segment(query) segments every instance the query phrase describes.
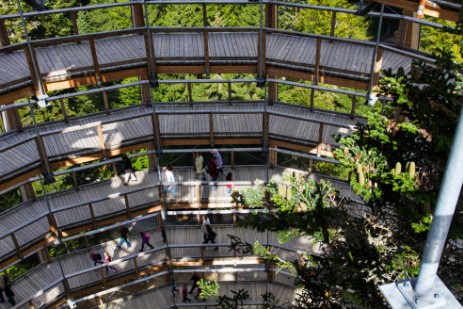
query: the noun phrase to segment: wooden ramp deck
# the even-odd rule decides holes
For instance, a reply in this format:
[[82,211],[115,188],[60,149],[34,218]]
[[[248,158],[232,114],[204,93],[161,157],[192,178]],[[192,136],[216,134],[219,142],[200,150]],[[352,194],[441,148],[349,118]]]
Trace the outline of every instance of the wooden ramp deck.
[[[243,102],[239,103],[156,103],[154,110],[151,106],[139,105],[115,111],[108,115],[103,114],[71,119],[68,124],[63,121],[40,125],[36,129],[29,127],[20,132],[14,131],[0,135],[0,186],[8,187],[18,179],[26,179],[39,173],[42,159],[60,167],[63,161],[72,164],[96,159],[108,155],[118,155],[122,147],[145,148],[149,145],[157,149],[154,140],[155,136],[160,135],[162,145],[174,144],[191,145],[218,143],[237,144],[262,144],[264,132],[263,123],[265,115],[269,114],[269,143],[278,146],[280,142],[285,142],[284,148],[292,148],[291,143],[297,145],[296,150],[315,151],[318,144],[324,144],[330,149],[338,145],[331,136],[335,134],[349,134],[356,123],[364,120],[358,117],[351,118],[350,115],[318,110],[311,111],[306,107],[280,103],[265,106],[265,102]],[[160,129],[159,135],[153,128],[153,117],[159,119]],[[318,136],[322,125],[322,137]]]
[[[63,233],[75,233],[85,229],[90,229],[108,225],[121,220],[126,220],[132,216],[138,216],[145,213],[159,211],[155,206],[160,204],[158,172],[136,171],[138,181],[132,181],[129,186],[124,186],[121,178],[117,177],[94,184],[82,186],[76,190],[71,190],[49,195],[48,203],[46,198],[39,198],[33,202],[25,203],[0,214],[0,227],[1,231],[0,246],[0,261],[13,260],[17,259],[17,254],[29,254],[40,249],[44,244],[34,247],[34,245],[45,240],[50,233],[50,222],[47,216],[51,217],[56,224],[56,228]],[[178,204],[185,209],[196,209],[200,206],[213,208],[234,207],[231,198],[226,192],[226,185],[219,185],[218,190],[213,190],[207,185],[198,182],[190,185],[178,186],[179,197],[174,200],[167,200],[167,209],[179,209]],[[256,179],[266,180],[267,173],[265,166],[234,166],[233,171],[235,181],[252,181]],[[343,196],[356,202],[360,199],[352,192],[348,183],[337,180],[331,180]],[[286,174],[297,173],[303,175],[308,173],[286,168],[278,167],[269,170],[269,178],[277,180],[281,180]],[[195,176],[194,170],[190,167],[176,169],[176,176],[179,182],[185,182],[194,180]],[[250,182],[246,185],[235,184],[234,190],[239,190],[251,185]],[[48,205],[52,211],[50,216],[48,211]],[[225,166],[226,171],[231,167]]]
[[[115,78],[104,74],[124,71],[118,78],[140,75],[141,71],[148,74],[147,61],[144,35],[137,33],[110,37],[92,36],[95,45],[90,44],[89,38],[67,38],[68,43],[62,43],[56,40],[32,43],[41,76],[47,86],[48,90],[68,88],[70,84],[53,85],[58,82],[81,78],[86,83],[96,83],[96,75],[101,74],[107,81]],[[205,39],[203,31],[193,30],[163,33],[153,29],[154,61],[159,73],[205,73],[207,66],[211,73],[256,73],[258,62],[258,31],[222,30],[218,29],[208,30],[207,41],[208,48],[205,52]],[[371,42],[352,41],[301,34],[280,32],[275,30],[266,32],[264,59],[266,67],[312,73],[317,66],[322,76],[338,77],[342,79],[358,81],[365,83],[369,80],[374,47]],[[0,53],[0,95],[31,85],[31,73],[28,68],[26,56],[24,50],[7,50]],[[411,57],[385,49],[383,55],[382,69],[390,67],[395,71],[401,66],[409,69]],[[321,41],[319,58],[317,56],[317,40]],[[300,78],[310,80],[310,75],[298,74]],[[281,76],[292,75],[288,72],[279,71]],[[93,45],[96,57],[92,56]]]
[[[290,303],[296,298],[296,294],[302,291],[294,287],[276,283],[268,283],[264,281],[258,281],[254,279],[249,282],[240,282],[236,283],[228,282],[220,282],[220,295],[232,295],[231,291],[238,291],[243,288],[249,292],[249,296],[248,303],[257,302],[262,302],[261,295],[267,292],[272,292],[276,299],[279,300],[279,305]],[[138,309],[142,308],[151,309],[161,309],[168,308],[173,306],[173,295],[172,295],[170,286],[158,287],[132,297],[118,299],[106,304],[107,308],[114,309],[124,308],[125,309]],[[181,294],[177,293],[175,297],[175,303],[177,307],[195,309],[204,309],[206,304],[211,307],[215,307],[215,303],[218,297],[212,297],[205,302],[194,299],[193,295],[189,294],[188,298],[192,299],[192,303],[183,303]],[[262,308],[262,305],[248,305],[244,308]]]
[[[164,265],[168,257],[159,230],[150,231],[151,238],[150,242],[156,249],[148,251],[145,245],[145,252],[139,253],[140,244],[139,229],[136,225],[131,227],[130,241],[131,247],[116,248],[118,239],[112,240],[90,248],[73,252],[35,267],[19,279],[13,282],[12,286],[18,303],[25,300],[30,300],[37,308],[53,302],[64,293],[59,262],[67,279],[70,290],[77,291],[96,285],[98,292],[106,281],[122,277],[131,278],[136,271],[149,270],[150,267]],[[218,235],[216,242],[222,246],[215,252],[212,247],[201,249],[202,231],[197,226],[166,226],[167,238],[167,244],[170,249],[172,261],[184,264],[189,261],[196,261],[204,259],[217,259],[222,260],[210,269],[212,273],[222,267],[220,262],[233,268],[234,262],[226,262],[227,259],[234,259],[234,252],[229,249],[228,245],[230,241],[227,235],[237,235],[245,242],[253,243],[257,240],[266,245],[275,246],[272,251],[282,257],[296,259],[299,255],[296,250],[307,252],[317,253],[317,246],[313,239],[305,236],[294,238],[289,243],[279,244],[275,233],[260,233],[253,230],[226,225],[219,225],[211,224]],[[266,280],[265,265],[256,264],[256,258],[249,255],[241,257],[236,269],[251,267],[257,271],[241,272],[235,275],[240,280]],[[104,271],[104,265],[95,267],[89,257],[90,252],[97,252],[103,255],[105,251],[113,256],[115,270]],[[180,274],[176,276],[179,286],[183,282],[188,282],[189,274],[184,275]],[[226,273],[216,273],[214,278],[220,280],[230,280],[230,276]],[[167,301],[172,295],[162,293]],[[225,288],[220,291],[225,294],[228,289]],[[0,304],[0,308],[6,308],[5,304]],[[282,283],[292,284],[281,279]],[[293,299],[293,295],[289,295],[289,299]],[[152,228],[156,227],[154,222]]]

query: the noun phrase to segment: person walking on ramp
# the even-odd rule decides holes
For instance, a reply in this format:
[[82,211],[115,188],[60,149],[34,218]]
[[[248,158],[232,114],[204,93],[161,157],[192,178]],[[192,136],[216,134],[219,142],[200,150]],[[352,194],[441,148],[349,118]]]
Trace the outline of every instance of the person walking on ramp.
[[141,240],[142,241],[141,246],[140,252],[142,252],[144,249],[144,245],[147,244],[151,249],[155,248],[149,243],[150,237],[150,236],[148,232],[140,232]]

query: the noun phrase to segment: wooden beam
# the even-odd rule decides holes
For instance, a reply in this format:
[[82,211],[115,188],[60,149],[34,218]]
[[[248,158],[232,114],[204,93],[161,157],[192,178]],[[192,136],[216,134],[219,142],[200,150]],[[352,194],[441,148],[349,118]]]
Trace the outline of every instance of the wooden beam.
[[89,39],[89,43],[92,59],[94,70],[95,78],[98,84],[101,84],[101,80],[100,71],[98,60],[95,43],[94,37],[90,37]]
[[8,32],[5,23],[5,19],[0,19],[0,41],[1,47],[7,46],[11,44],[10,40],[9,39]]
[[[455,22],[459,21],[459,12],[456,10],[446,9],[442,7],[435,3],[426,1],[424,12],[424,15],[426,15],[443,19]],[[375,0],[375,2],[410,11],[417,12],[419,3],[415,1],[407,0]]]

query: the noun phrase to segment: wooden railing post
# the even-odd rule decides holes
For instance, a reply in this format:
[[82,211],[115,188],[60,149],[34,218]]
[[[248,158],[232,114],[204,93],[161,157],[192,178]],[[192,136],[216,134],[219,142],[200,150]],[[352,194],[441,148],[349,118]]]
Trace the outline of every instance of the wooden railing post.
[[66,108],[64,101],[63,97],[62,99],[61,97],[59,101],[60,101],[61,113],[62,113],[64,122],[67,123],[69,122]]
[[354,96],[351,97],[352,102],[351,111],[351,118],[354,118],[355,113],[356,97]]
[[76,12],[70,12],[70,18],[72,23],[73,29],[73,34],[75,35],[79,35],[79,32],[77,22],[77,17]]
[[101,78],[100,73],[98,60],[96,50],[94,37],[92,35],[89,39],[89,42],[92,59],[93,64],[94,68],[95,81],[99,86],[101,83]]
[[274,4],[266,3],[265,6],[265,26],[268,28],[278,29],[278,5]]
[[[46,90],[41,80],[37,80],[39,78],[41,79],[41,75],[38,63],[33,46],[32,44],[30,49],[26,46],[24,47],[24,51],[26,58],[33,85],[35,94],[37,97],[41,95],[41,93],[46,93]],[[38,65],[34,67],[33,62],[34,61]]]
[[333,37],[334,37],[335,33],[336,23],[336,11],[332,11],[331,19],[331,23],[330,36]]
[[31,183],[29,182],[28,182],[23,185],[20,186],[20,192],[22,201],[36,200],[35,199],[36,197],[34,189]]
[[[144,15],[143,8],[142,4],[134,4],[130,5],[132,15],[133,27],[144,27],[145,25],[145,19]],[[130,0],[133,1],[137,1],[135,0]]]
[[42,167],[42,172],[46,173],[50,173],[51,172],[49,164],[49,161],[45,146],[43,141],[43,137],[39,135],[35,138],[36,145],[41,163]]
[[187,85],[188,99],[191,107],[192,106],[193,106],[192,90],[192,86],[190,82],[188,82]]
[[310,99],[310,110],[313,111],[314,107],[315,92],[316,90],[312,88],[311,90]]
[[203,31],[203,42],[204,48],[205,68],[205,74],[209,75],[210,71],[209,56],[209,33],[206,28],[208,27],[207,16],[207,6],[206,4],[202,4],[203,22],[203,27],[205,28]]
[[210,136],[210,142],[211,146],[214,146],[215,141],[214,138],[214,129],[213,114],[211,113],[209,113],[209,120]]
[[22,258],[21,247],[20,249],[19,243],[15,235],[15,233],[12,233],[11,236],[13,243],[15,247],[17,257],[20,259]]
[[231,106],[232,104],[232,84],[229,80],[228,85],[228,102]]
[[7,46],[11,44],[9,38],[7,29],[5,24],[5,20],[1,18],[0,23],[0,43],[2,47]]
[[102,94],[103,101],[106,114],[109,115],[111,112],[109,103],[108,96],[106,91],[103,91]]
[[98,136],[99,140],[99,146],[101,150],[103,157],[106,157],[106,150],[104,137],[103,132],[102,125],[100,122],[97,127]]
[[316,47],[316,51],[315,68],[314,75],[313,84],[316,85],[319,83],[320,79],[320,68],[321,50],[321,46],[322,42],[321,38],[317,38]]
[[130,211],[130,205],[128,197],[128,194],[124,194],[124,201],[126,212],[127,217],[130,221],[131,218]]
[[137,260],[137,257],[135,257],[134,256],[133,261],[135,272],[137,277],[140,277],[140,272]]
[[70,174],[71,178],[73,182],[73,184],[77,190],[79,187],[79,185],[77,177],[77,173],[74,171],[73,170]]
[[[272,150],[270,151],[269,152],[269,163],[270,167],[276,167],[278,163],[277,160],[277,152]],[[271,142],[270,143],[270,148],[276,148],[278,147]]]
[[92,228],[95,229],[97,227],[96,222],[95,216],[92,203],[89,203],[88,206],[91,217],[92,223]]
[[319,133],[317,149],[317,157],[320,157],[321,155],[322,148],[323,142],[323,138],[324,124],[322,123],[320,123],[319,129]]

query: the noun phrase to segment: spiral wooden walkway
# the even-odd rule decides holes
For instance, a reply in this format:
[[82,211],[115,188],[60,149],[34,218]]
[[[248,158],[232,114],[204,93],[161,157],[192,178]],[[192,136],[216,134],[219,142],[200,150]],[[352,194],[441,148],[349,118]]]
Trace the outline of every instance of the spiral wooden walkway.
[[[298,251],[315,253],[319,251],[316,242],[308,237],[298,237],[285,244],[278,244],[276,233],[260,233],[253,230],[245,229],[227,225],[212,225],[218,236],[216,242],[220,246],[218,250],[202,245],[202,231],[197,226],[167,226],[167,243],[163,243],[159,230],[151,230],[151,242],[155,249],[144,248],[146,252],[139,253],[140,243],[139,230],[137,225],[131,227],[130,248],[123,246],[122,250],[116,248],[117,240],[106,242],[97,246],[71,253],[34,268],[22,277],[14,282],[12,286],[17,296],[16,300],[20,305],[23,301],[25,309],[31,304],[38,308],[54,302],[64,294],[65,289],[64,285],[77,296],[86,295],[90,291],[97,292],[101,291],[101,287],[113,281],[118,282],[124,282],[162,270],[167,270],[167,250],[169,250],[169,258],[177,267],[198,265],[197,261],[203,262],[215,258],[215,266],[210,266],[210,272],[216,272],[223,267],[229,267],[232,274],[234,266],[240,280],[256,280],[260,277],[263,283],[266,277],[265,268],[260,259],[250,255],[241,256],[228,248],[230,241],[227,235],[234,235],[249,243],[253,243],[257,240],[263,244],[273,247],[272,251],[283,258],[290,259],[295,259],[299,257]],[[89,257],[90,252],[97,252],[101,254],[106,251],[113,256],[113,265],[117,270],[104,271],[105,266],[98,264],[95,268]],[[179,285],[183,282],[188,283],[190,271],[184,274],[175,275]],[[239,272],[241,267],[251,267],[255,270]],[[173,299],[171,294],[166,296],[163,301],[168,302]],[[220,280],[227,279],[219,275],[216,279]],[[282,279],[281,281],[291,285],[290,281]],[[60,269],[59,262],[63,270],[63,275]],[[7,308],[1,303],[0,308]],[[154,222],[152,228],[156,228]]]
[[[231,29],[210,28],[204,29],[186,28],[181,30],[175,29],[151,28],[154,56],[147,57],[149,42],[145,30],[136,29],[107,33],[84,35],[73,37],[41,40],[32,42],[33,54],[28,53],[26,45],[14,45],[0,49],[0,104],[7,104],[34,93],[32,85],[38,82],[33,80],[32,56],[38,65],[38,73],[48,91],[119,79],[131,76],[150,76],[153,65],[156,72],[169,74],[188,73],[194,74],[207,73],[258,73],[259,38],[257,29]],[[376,79],[380,69],[392,68],[395,72],[401,66],[408,72],[413,57],[408,53],[384,45],[380,47],[377,59],[373,59],[374,51],[374,43],[266,29],[262,40],[263,56],[263,72],[269,75],[290,77],[349,87],[359,89],[367,89],[370,78]],[[372,63],[377,63],[376,68],[372,69]]]

